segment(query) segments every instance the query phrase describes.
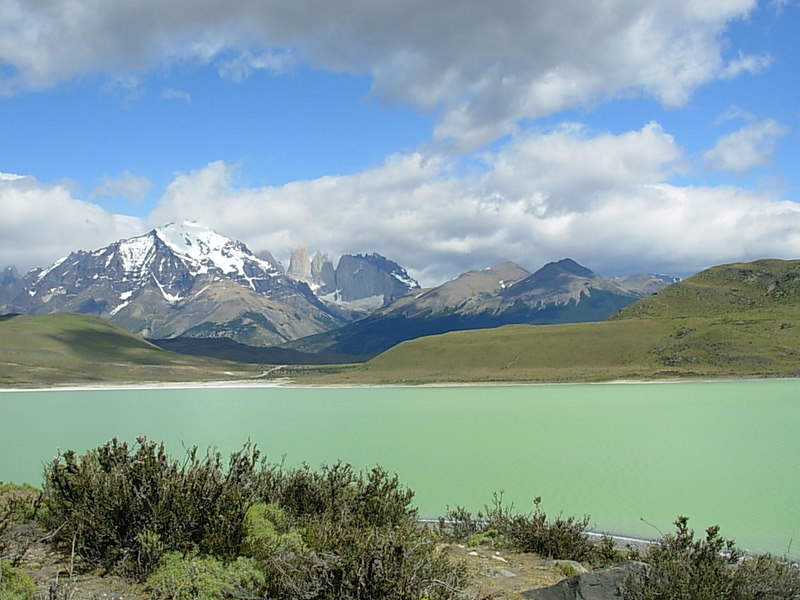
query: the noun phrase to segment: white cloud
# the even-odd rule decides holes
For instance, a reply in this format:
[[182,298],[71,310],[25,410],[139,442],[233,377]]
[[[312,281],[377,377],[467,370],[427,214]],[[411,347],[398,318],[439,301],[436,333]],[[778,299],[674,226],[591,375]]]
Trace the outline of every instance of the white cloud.
[[190,94],[186,91],[169,88],[164,88],[166,89],[162,90],[161,98],[167,100],[178,100],[191,104],[192,99]]
[[[655,122],[619,135],[591,131],[575,123],[517,135],[495,152],[481,155],[471,170],[443,155],[416,153],[392,156],[376,168],[345,176],[332,176],[275,186],[253,187],[241,184],[236,165],[219,162],[176,176],[147,220],[150,227],[181,219],[195,219],[246,243],[254,251],[267,249],[285,262],[291,247],[304,246],[336,254],[376,251],[405,265],[424,284],[437,284],[464,271],[511,260],[531,269],[568,256],[605,275],[647,271],[687,273],[718,263],[767,257],[800,257],[800,204],[775,199],[767,193],[733,187],[697,187],[669,184],[669,179],[684,159],[674,139]],[[147,230],[139,220],[115,215],[75,197],[64,186],[43,184],[30,177],[0,176],[0,265],[16,263],[20,269],[45,265],[75,249],[92,249]]]
[[759,121],[752,121],[738,130],[720,137],[714,147],[703,154],[703,160],[709,168],[719,171],[731,171],[738,174],[744,174],[754,168],[766,165],[770,163],[778,139],[788,132],[788,128],[771,119]]
[[115,178],[105,175],[99,185],[90,193],[90,198],[109,196],[121,197],[132,201],[138,203],[143,201],[151,185],[151,181],[147,177],[134,175],[126,170],[120,177]]
[[684,273],[718,263],[767,256],[800,257],[800,204],[778,201],[766,194],[732,187],[680,187],[666,182],[683,158],[672,137],[653,122],[639,130],[617,135],[591,133],[579,125],[565,125],[550,131],[519,135],[496,153],[483,155],[484,167],[465,176],[450,159],[418,153],[394,156],[377,168],[357,174],[300,181],[277,187],[244,188],[236,183],[236,167],[219,162],[177,177],[150,218],[152,226],[180,218],[194,218],[245,242],[254,250],[268,249],[284,261],[291,247],[301,245],[335,254],[374,250],[402,263],[425,284],[435,284],[467,270],[513,259],[529,269],[568,256],[604,274],[650,271]]
[[254,52],[250,50],[244,50],[235,54],[232,58],[223,59],[218,61],[218,69],[221,76],[239,83],[250,76],[254,71],[263,70],[273,74],[280,74],[290,69],[293,64],[294,60],[290,52]]
[[0,95],[41,88],[93,71],[124,80],[155,66],[189,60],[214,63],[223,75],[239,80],[258,68],[280,73],[295,60],[333,71],[367,74],[373,78],[373,93],[389,101],[407,103],[442,115],[435,137],[460,149],[471,149],[513,131],[517,120],[538,117],[619,94],[646,94],[669,106],[683,105],[697,87],[714,79],[766,68],[767,57],[736,54],[730,62],[725,55],[725,29],[731,21],[748,16],[757,0],[701,2],[694,0],[611,0],[600,3],[571,0],[552,2],[463,0],[447,1],[409,0],[393,3],[364,0],[263,0],[141,0],[137,2],[97,2],[93,0],[2,0],[0,18]]
[[727,64],[720,72],[720,78],[725,79],[732,79],[737,77],[742,73],[756,73],[767,69],[773,63],[773,59],[769,54],[755,55],[745,55],[740,52],[738,57]]
[[0,265],[14,265],[22,271],[39,266],[47,266],[60,257],[79,249],[92,250],[121,238],[143,233],[143,223],[136,218],[112,214],[93,204],[73,197],[65,186],[44,184],[31,177],[0,178],[0,213],[4,216],[0,221]]

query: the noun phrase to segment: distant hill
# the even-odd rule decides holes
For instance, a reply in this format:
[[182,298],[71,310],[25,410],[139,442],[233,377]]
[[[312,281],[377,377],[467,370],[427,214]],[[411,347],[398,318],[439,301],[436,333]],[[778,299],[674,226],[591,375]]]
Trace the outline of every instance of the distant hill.
[[604,322],[535,326],[512,326],[489,330],[455,332],[404,342],[360,366],[340,376],[339,380],[365,383],[467,381],[584,381],[629,378],[712,377],[800,377],[800,261],[769,260],[716,266],[633,303]]
[[148,341],[163,349],[187,355],[205,356],[243,363],[281,365],[323,365],[362,362],[371,357],[336,354],[314,353],[306,353],[291,349],[276,347],[255,347],[239,343],[227,338],[201,338],[180,337],[169,339],[153,339]]
[[62,313],[37,316],[12,314],[0,316],[0,386],[42,386],[59,384],[100,383],[130,383],[176,381],[195,381],[254,378],[264,371],[262,367],[238,365],[234,363],[167,352],[107,321],[94,316]]
[[646,294],[668,285],[670,281],[654,276],[641,276],[625,278],[605,278],[568,258],[546,265],[532,274],[515,263],[507,262],[489,268],[468,272],[435,288],[413,292],[366,317],[338,329],[310,336],[285,344],[289,348],[309,352],[334,352],[348,354],[376,354],[406,340],[453,331],[491,328],[511,324],[545,324],[602,320]]

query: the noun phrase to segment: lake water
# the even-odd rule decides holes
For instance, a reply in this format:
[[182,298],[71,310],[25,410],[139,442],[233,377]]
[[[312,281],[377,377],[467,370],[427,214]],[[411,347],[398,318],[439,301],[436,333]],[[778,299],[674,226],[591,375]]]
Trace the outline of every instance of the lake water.
[[[227,455],[251,438],[271,460],[316,465],[341,459],[359,467],[384,466],[414,490],[421,517],[436,517],[455,504],[477,509],[490,502],[493,491],[502,491],[519,510],[530,511],[534,496],[541,496],[547,513],[590,514],[594,530],[641,537],[658,537],[654,526],[667,533],[678,515],[690,516],[690,524],[698,533],[711,524],[721,524],[723,534],[749,550],[785,554],[800,530],[800,380],[696,383],[382,388],[232,388],[4,392],[0,394],[0,480],[40,482],[43,465],[60,450],[85,451],[115,437],[131,441],[142,435],[165,442],[173,455],[182,456],[182,445],[214,446]],[[800,538],[789,554],[800,556]]]

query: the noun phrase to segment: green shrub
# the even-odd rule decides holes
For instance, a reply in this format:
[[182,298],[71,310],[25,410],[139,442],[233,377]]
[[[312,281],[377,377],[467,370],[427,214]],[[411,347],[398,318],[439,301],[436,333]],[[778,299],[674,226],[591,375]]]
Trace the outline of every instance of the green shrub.
[[770,555],[761,555],[744,559],[737,567],[733,575],[733,596],[736,600],[787,599],[796,600],[800,598],[800,569],[797,564],[793,564]]
[[24,529],[17,526],[31,524],[36,516],[41,495],[39,491],[28,484],[17,485],[0,482],[0,559],[5,559],[15,566],[22,559],[31,542],[31,538],[23,533]]
[[71,450],[57,457],[45,470],[44,477],[42,525],[53,531],[54,540],[68,547],[74,542],[77,553],[90,563],[144,580],[157,565],[163,553],[170,550],[189,552],[195,550],[231,561],[239,554],[244,536],[244,515],[259,489],[258,451],[249,443],[231,456],[226,470],[219,453],[207,452],[204,458],[198,457],[197,447],[191,448],[182,462],[170,459],[161,445],[139,438],[133,449],[115,439],[79,457]]
[[440,529],[445,535],[462,542],[481,534],[492,532],[498,543],[520,551],[536,553],[544,557],[606,564],[609,560],[613,561],[617,556],[605,541],[599,545],[593,544],[586,532],[590,517],[578,519],[570,516],[565,518],[560,515],[551,520],[540,507],[541,497],[534,498],[534,511],[528,514],[515,514],[513,505],[507,507],[503,505],[502,494],[495,493],[493,499],[493,506],[487,506],[474,517],[470,512],[462,507],[457,507],[440,520]]
[[217,600],[227,596],[248,595],[263,588],[263,576],[252,559],[240,558],[227,565],[213,557],[184,556],[176,551],[165,554],[163,564],[146,579],[146,586],[153,600]]
[[356,472],[350,464],[339,462],[332,465],[323,465],[317,470],[312,470],[306,463],[297,469],[286,471],[281,467],[274,470],[265,479],[263,501],[280,505],[288,514],[296,516],[324,513],[334,516],[357,515],[360,520],[375,526],[394,525],[411,517],[416,518],[416,509],[410,506],[415,493],[402,485],[396,475],[391,475],[377,465],[366,473]]
[[319,597],[331,600],[342,598],[364,599],[413,600],[424,597],[444,600],[458,598],[466,582],[464,565],[453,566],[446,556],[437,550],[435,540],[412,520],[392,527],[364,527],[351,520],[336,520],[322,517],[309,519],[306,524],[308,544],[315,550],[318,560],[317,568],[323,587]]
[[13,567],[3,562],[0,562],[0,600],[32,600],[36,592],[36,587],[32,580],[28,575],[18,568]]
[[[265,574],[267,584],[262,596],[267,598],[370,599],[385,598],[389,600],[446,599],[456,598],[466,583],[463,567],[454,566],[438,551],[431,535],[418,526],[416,510],[410,505],[414,493],[401,485],[397,477],[378,467],[363,473],[355,472],[349,464],[338,463],[312,471],[305,465],[296,470],[272,472],[267,498],[275,504],[255,505],[248,514],[246,548],[262,547],[268,551],[250,552],[260,558],[259,566]],[[291,542],[293,535],[302,536],[303,546]],[[267,542],[260,541],[258,531]]]
[[534,552],[544,557],[568,559],[578,561],[590,560],[594,557],[596,548],[585,532],[589,522],[589,517],[578,518],[571,516],[565,518],[560,515],[549,521],[547,515],[540,507],[541,498],[534,499],[535,510],[527,515],[508,515],[499,504],[489,513],[490,523],[497,523],[493,526],[502,531],[512,546],[525,552]]
[[416,510],[410,505],[414,493],[379,466],[362,473],[341,462],[312,471],[307,465],[291,470],[258,462],[258,452],[249,444],[233,455],[226,470],[219,455],[209,453],[201,460],[193,448],[181,463],[167,457],[163,447],[140,438],[133,449],[115,440],[81,456],[68,452],[57,458],[45,471],[43,522],[59,543],[74,546],[87,563],[102,566],[147,581],[155,600],[220,597],[231,592],[242,598],[284,598],[290,600],[388,599],[393,600],[450,600],[459,596],[465,581],[464,568],[452,566],[446,556],[438,552],[431,535],[418,526]]
[[22,484],[4,483],[0,480],[0,536],[10,524],[20,524],[31,523],[35,519],[40,497],[40,491],[28,484]]
[[754,556],[743,558],[733,541],[722,537],[717,526],[707,528],[705,538],[695,539],[686,517],[679,517],[675,522],[676,530],[634,557],[649,563],[650,567],[645,575],[632,578],[626,585],[624,598],[632,600],[718,600],[800,600],[800,570],[796,564],[767,555]]
[[245,516],[245,535],[242,551],[244,555],[249,556],[261,561],[268,561],[275,555],[283,555],[287,554],[304,555],[307,550],[300,531],[293,529],[286,514],[279,506],[272,504],[259,503],[251,506]]

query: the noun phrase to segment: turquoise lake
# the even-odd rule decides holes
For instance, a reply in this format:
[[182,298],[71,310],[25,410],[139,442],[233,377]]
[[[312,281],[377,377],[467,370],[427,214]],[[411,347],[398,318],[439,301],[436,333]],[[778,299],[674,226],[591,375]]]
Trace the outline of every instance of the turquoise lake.
[[395,473],[414,491],[421,517],[435,517],[456,504],[478,510],[498,491],[521,512],[531,510],[534,496],[541,496],[547,512],[590,516],[593,530],[650,538],[671,530],[675,517],[686,514],[696,532],[716,523],[744,549],[800,556],[800,520],[800,380],[696,383],[364,388],[225,388],[62,391],[12,391],[0,393],[0,480],[40,483],[43,464],[62,450],[85,451],[115,437],[133,442],[138,435],[165,442],[174,457],[183,455],[183,445],[214,446],[227,455],[251,438],[272,462],[322,464],[340,459],[364,468],[378,464]]

